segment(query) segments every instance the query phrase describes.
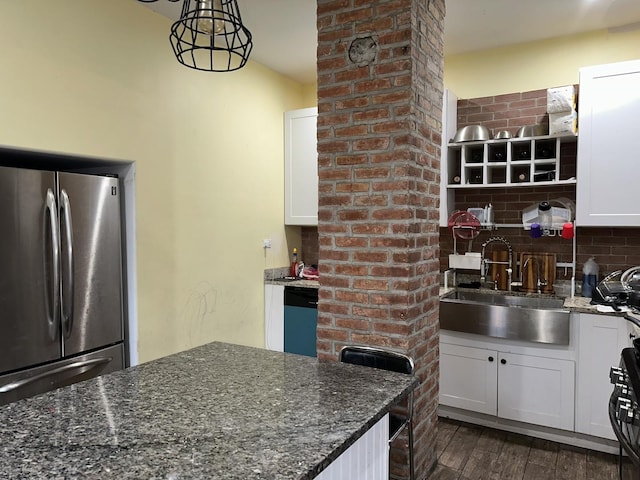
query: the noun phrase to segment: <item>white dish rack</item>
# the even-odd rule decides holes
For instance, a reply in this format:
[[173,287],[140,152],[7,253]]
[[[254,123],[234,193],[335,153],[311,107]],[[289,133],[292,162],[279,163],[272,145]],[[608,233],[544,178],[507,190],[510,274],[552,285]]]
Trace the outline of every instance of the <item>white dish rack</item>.
[[458,269],[476,270],[480,270],[481,266],[481,254],[478,252],[467,252],[463,255],[457,254],[449,254],[449,268]]
[[[571,209],[551,206],[551,230],[562,230],[564,224],[572,221],[572,214]],[[540,223],[538,204],[535,204],[522,211],[522,222],[524,230],[530,230],[533,223]]]

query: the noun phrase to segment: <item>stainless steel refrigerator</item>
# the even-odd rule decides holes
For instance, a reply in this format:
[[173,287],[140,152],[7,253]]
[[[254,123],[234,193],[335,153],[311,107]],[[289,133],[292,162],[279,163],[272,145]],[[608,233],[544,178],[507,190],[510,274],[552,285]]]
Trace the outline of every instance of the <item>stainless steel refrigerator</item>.
[[125,367],[122,261],[119,184],[117,178],[60,172],[0,167],[0,405],[102,374],[121,369]]

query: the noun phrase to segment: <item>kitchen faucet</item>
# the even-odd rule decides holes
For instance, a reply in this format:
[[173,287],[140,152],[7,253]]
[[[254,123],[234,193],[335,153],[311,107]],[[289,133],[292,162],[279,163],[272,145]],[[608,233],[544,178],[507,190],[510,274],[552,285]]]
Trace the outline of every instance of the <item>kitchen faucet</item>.
[[[513,254],[512,248],[508,241],[502,237],[492,237],[482,244],[481,261],[481,285],[484,284],[487,268],[487,264],[494,264],[507,265],[506,271],[507,273],[507,289],[511,292],[512,268],[511,269]],[[485,250],[486,246],[494,242],[499,242],[505,244],[508,250],[508,262],[501,261],[497,261],[485,259]],[[497,289],[499,274],[496,274],[494,281],[494,289]]]
[[[537,257],[533,256],[529,256],[525,261],[522,267],[521,272],[521,277],[525,277],[524,273],[527,266],[532,259],[537,265],[536,274],[536,287],[537,293],[542,293],[542,287],[547,286],[548,283],[546,279],[543,278],[541,269],[541,265],[540,261]],[[520,279],[523,281],[523,278]]]

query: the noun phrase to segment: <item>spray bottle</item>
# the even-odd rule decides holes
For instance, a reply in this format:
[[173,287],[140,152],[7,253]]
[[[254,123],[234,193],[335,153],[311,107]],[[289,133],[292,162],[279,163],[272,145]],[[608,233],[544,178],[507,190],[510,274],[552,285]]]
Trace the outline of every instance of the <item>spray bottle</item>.
[[598,282],[598,278],[599,268],[598,264],[595,262],[594,257],[590,257],[583,265],[582,293],[582,297],[592,297],[593,291],[596,286]]

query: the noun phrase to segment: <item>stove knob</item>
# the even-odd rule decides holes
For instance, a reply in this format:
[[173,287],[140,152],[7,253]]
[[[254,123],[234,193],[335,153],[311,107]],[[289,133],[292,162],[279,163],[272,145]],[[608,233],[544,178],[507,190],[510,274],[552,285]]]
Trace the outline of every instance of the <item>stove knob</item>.
[[626,406],[631,407],[631,401],[628,399],[620,397],[616,398],[616,410],[618,410],[623,406],[628,407]]
[[612,384],[621,383],[625,383],[625,376],[624,372],[621,368],[617,367],[611,367],[610,372],[610,381]]
[[618,383],[616,383],[614,387],[614,392],[617,397],[619,397],[631,400],[632,396],[630,391],[627,385]]
[[622,398],[618,398],[617,402],[617,406],[616,410],[618,414],[618,419],[623,422],[628,423],[633,423],[634,417],[634,412],[631,401],[627,399]]

